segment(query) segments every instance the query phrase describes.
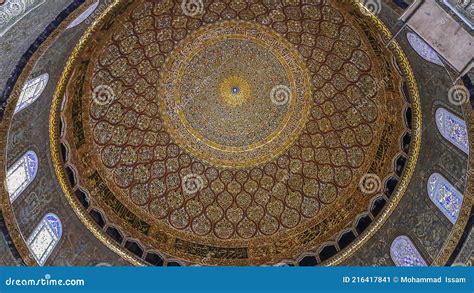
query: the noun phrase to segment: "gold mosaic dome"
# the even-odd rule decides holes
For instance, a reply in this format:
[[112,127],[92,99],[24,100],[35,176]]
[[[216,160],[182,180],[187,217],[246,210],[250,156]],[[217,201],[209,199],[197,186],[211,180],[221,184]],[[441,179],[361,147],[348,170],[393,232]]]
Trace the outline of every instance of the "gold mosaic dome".
[[[172,1],[120,1],[102,15],[76,48],[58,87],[52,110],[52,151],[58,177],[73,208],[99,239],[138,264],[146,263],[113,241],[105,231],[110,226],[145,249],[188,264],[225,265],[262,265],[296,261],[307,255],[316,255],[317,262],[340,262],[383,223],[400,199],[413,170],[419,146],[419,117],[416,87],[408,63],[395,41],[386,47],[390,34],[380,22],[357,4],[332,1],[230,1],[191,2]],[[350,245],[343,247],[337,241],[356,225],[359,217],[370,214],[374,221],[366,232],[355,235]],[[403,171],[395,169],[394,163],[402,152],[410,154]],[[106,222],[101,228],[91,223],[91,210],[101,213]],[[370,209],[380,199],[389,205],[379,216]],[[401,138],[409,132],[411,136],[409,150],[402,147]],[[412,124],[404,122],[404,112],[412,107]],[[77,194],[87,197],[87,209],[80,205]],[[67,180],[67,170],[74,170],[77,180]],[[399,183],[388,194],[387,184],[394,181]],[[320,252],[333,250],[330,258]]]

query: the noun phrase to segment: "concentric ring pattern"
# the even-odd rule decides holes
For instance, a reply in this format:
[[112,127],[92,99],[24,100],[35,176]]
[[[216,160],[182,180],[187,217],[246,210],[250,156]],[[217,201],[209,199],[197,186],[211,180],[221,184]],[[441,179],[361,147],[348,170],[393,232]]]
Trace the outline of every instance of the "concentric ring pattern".
[[[129,3],[123,1],[107,14],[82,46],[66,88],[66,103],[61,115],[66,127],[61,141],[68,147],[68,164],[78,171],[80,188],[86,192],[92,205],[101,211],[109,222],[145,247],[191,263],[220,264],[264,264],[295,258],[307,251],[316,251],[324,244],[334,242],[342,231],[351,227],[383,191],[382,186],[369,192],[359,187],[362,177],[368,174],[378,177],[381,183],[394,173],[392,162],[400,151],[400,137],[407,131],[402,114],[408,102],[403,97],[400,84],[404,73],[395,66],[400,56],[383,46],[383,37],[353,5],[324,1],[262,1],[206,1],[201,14],[189,16],[178,1],[140,1]],[[95,93],[105,87],[108,97],[98,100]]]

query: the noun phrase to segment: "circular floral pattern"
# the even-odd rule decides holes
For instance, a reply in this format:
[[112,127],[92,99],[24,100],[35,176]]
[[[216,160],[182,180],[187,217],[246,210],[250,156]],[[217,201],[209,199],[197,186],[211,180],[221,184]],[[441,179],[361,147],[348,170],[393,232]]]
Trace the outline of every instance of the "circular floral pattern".
[[[382,104],[374,99],[375,95],[363,97],[364,87],[370,88],[375,82],[371,72],[371,62],[355,32],[341,22],[321,21],[327,36],[319,36],[321,44],[308,47],[314,52],[305,59],[312,79],[313,103],[311,111],[304,115],[307,105],[304,94],[312,91],[304,88],[306,68],[299,68],[291,53],[262,24],[243,22],[222,22],[190,34],[181,42],[171,39],[146,39],[157,23],[142,17],[143,21],[130,21],[129,25],[134,27],[129,36],[120,31],[116,32],[98,57],[92,80],[92,88],[97,84],[111,84],[117,92],[117,99],[111,105],[89,104],[90,123],[96,148],[108,173],[113,175],[113,182],[138,205],[154,217],[168,223],[175,228],[220,239],[247,238],[274,234],[316,217],[322,206],[332,204],[344,192],[374,146],[374,132],[378,130],[377,111]],[[237,107],[222,101],[220,81],[237,74],[251,86],[242,86],[243,82],[235,79],[237,87],[250,87],[248,100]],[[269,97],[274,86],[301,87],[295,91],[292,109],[277,107]],[[203,188],[192,197],[187,198],[181,182],[188,173],[198,174],[203,180]],[[292,138],[302,118],[306,125],[291,147],[284,144],[286,152],[261,166],[257,164],[279,149],[278,143]],[[255,149],[259,153],[248,157],[257,161],[242,170],[233,169],[247,162],[245,153]],[[171,25],[181,18],[175,15],[176,21],[170,19],[170,27],[160,28],[158,33],[169,30],[171,36],[181,31]],[[281,123],[296,119],[295,126],[282,133]],[[340,49],[334,53],[322,50],[337,45]],[[296,117],[287,118],[290,111],[295,111]],[[311,39],[312,33],[300,34]],[[159,53],[149,47],[159,46]],[[361,98],[366,104],[357,103]],[[211,162],[198,160],[203,157]],[[279,52],[270,45],[280,48]],[[119,53],[114,59],[113,52]]]
[[[302,59],[294,48],[286,41],[263,26],[241,21],[226,21],[213,26],[208,26],[194,33],[179,43],[178,48],[171,53],[162,71],[161,88],[162,115],[168,134],[194,156],[214,165],[233,168],[244,168],[261,164],[274,158],[292,144],[302,130],[308,118],[311,93],[309,75]],[[288,107],[276,107],[268,97],[274,86],[280,83],[285,83],[292,87],[295,97]],[[184,105],[181,100],[184,95],[188,102]],[[238,90],[238,94],[232,93],[233,89]],[[175,111],[176,115],[166,115]]]
[[[93,55],[87,69],[90,74],[85,84],[85,92],[90,93],[99,85],[109,85],[116,97],[108,104],[84,102],[82,106],[84,133],[90,158],[96,163],[77,168],[95,168],[118,200],[131,211],[158,229],[196,243],[224,247],[228,245],[255,246],[262,242],[272,243],[282,237],[298,233],[319,222],[332,212],[342,209],[340,217],[347,216],[342,207],[357,190],[360,179],[373,164],[385,125],[386,97],[384,89],[374,90],[382,78],[380,63],[362,30],[355,25],[346,11],[338,5],[321,1],[305,4],[280,3],[206,2],[202,15],[184,15],[179,8],[181,3],[169,1],[159,2],[148,1],[131,5],[120,16],[120,22],[112,25]],[[387,139],[396,144],[396,134]],[[369,198],[359,204],[365,209]],[[394,124],[403,125],[400,118]]]

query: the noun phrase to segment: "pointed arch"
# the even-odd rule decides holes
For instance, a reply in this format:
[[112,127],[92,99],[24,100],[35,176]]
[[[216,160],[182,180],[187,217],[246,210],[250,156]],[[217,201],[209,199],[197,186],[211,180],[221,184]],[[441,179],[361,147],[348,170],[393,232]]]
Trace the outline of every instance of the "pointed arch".
[[97,1],[91,5],[82,13],[68,25],[67,29],[73,28],[77,26],[86,20],[90,15],[94,13],[97,8],[99,4],[99,1]]
[[461,150],[465,153],[469,155],[468,135],[465,121],[449,111],[444,108],[437,108],[435,115],[436,124],[439,131],[444,138]]
[[44,90],[47,84],[49,79],[49,73],[45,73],[37,77],[29,80],[24,85],[22,90],[14,112],[15,114],[26,108],[37,100]]
[[433,173],[429,178],[427,184],[427,191],[429,196],[431,200],[442,212],[454,225],[459,215],[463,200],[463,196],[445,177],[438,173]]
[[422,39],[417,35],[414,33],[408,32],[407,35],[407,39],[412,48],[417,52],[420,57],[431,63],[443,66],[443,63],[440,58],[436,51],[431,47]]
[[62,234],[62,225],[60,220],[56,215],[52,213],[47,213],[36,227],[28,239],[27,244],[34,257],[40,266],[44,265],[47,260],[59,242],[61,238]]
[[410,238],[404,235],[401,235],[394,239],[391,245],[390,250],[390,255],[392,259],[396,266],[409,267],[423,266],[427,266],[426,262],[421,255],[414,245]]
[[28,151],[10,167],[7,171],[7,188],[9,195],[10,201],[14,202],[18,197],[34,179],[36,177],[38,169],[38,159],[35,151]]

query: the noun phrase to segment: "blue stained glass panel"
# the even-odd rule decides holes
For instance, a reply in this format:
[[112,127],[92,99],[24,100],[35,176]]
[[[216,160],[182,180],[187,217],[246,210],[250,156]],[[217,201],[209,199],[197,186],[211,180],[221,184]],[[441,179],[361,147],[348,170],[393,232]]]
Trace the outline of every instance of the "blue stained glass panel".
[[34,179],[36,176],[38,168],[38,159],[36,153],[32,151],[28,151],[10,167],[7,171],[7,188],[11,202],[15,201],[18,197]]
[[407,267],[414,267],[427,266],[426,262],[416,248],[411,240],[407,236],[403,235],[394,239],[390,248],[390,255],[396,266]]
[[433,202],[454,225],[459,215],[463,200],[463,195],[444,177],[438,173],[434,173],[428,178],[427,189],[430,198]]
[[444,138],[453,144],[461,150],[467,154],[469,153],[468,136],[466,125],[465,121],[460,118],[447,110],[443,108],[438,108],[435,115],[436,120],[436,124],[438,129]]
[[27,244],[29,248],[39,265],[44,265],[56,246],[59,242],[62,235],[62,227],[61,222],[55,214],[49,213],[44,217],[36,227],[28,239]]
[[418,55],[427,61],[438,65],[443,66],[443,64],[439,56],[434,49],[429,46],[426,42],[417,35],[413,33],[407,33],[407,39],[410,44],[414,50],[418,53]]
[[44,90],[49,79],[48,73],[45,73],[37,77],[29,80],[28,80],[24,86],[22,90],[15,109],[14,113],[17,113],[24,109],[30,105],[37,100]]
[[56,236],[56,237],[60,238],[62,234],[62,230],[61,223],[59,219],[56,215],[52,214],[48,214],[46,217],[47,220],[53,231]]

